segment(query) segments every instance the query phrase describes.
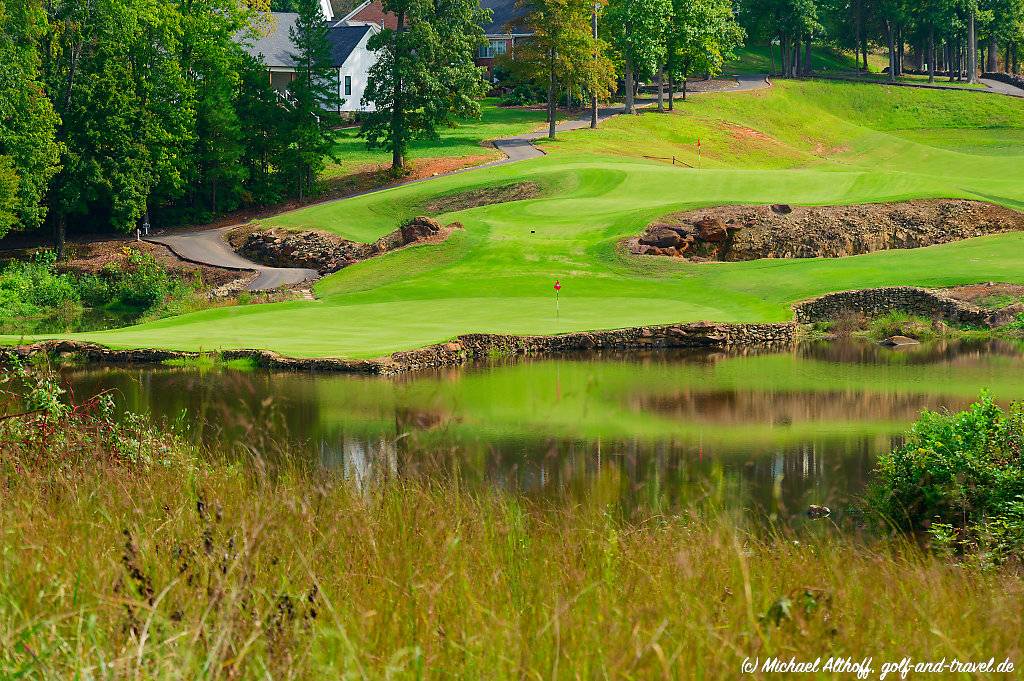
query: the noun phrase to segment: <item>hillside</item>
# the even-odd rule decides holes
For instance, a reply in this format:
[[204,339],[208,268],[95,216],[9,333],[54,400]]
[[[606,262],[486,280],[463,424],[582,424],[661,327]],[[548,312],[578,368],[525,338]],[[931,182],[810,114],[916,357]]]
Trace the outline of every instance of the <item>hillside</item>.
[[[1024,282],[1018,259],[1024,254],[1024,234],[1010,233],[910,251],[889,251],[838,259],[776,260],[705,264],[627,256],[616,245],[662,214],[708,205],[746,203],[847,204],[935,197],[972,198],[1024,209],[1024,102],[1005,97],[824,82],[782,82],[762,92],[705,95],[678,106],[675,114],[614,118],[595,131],[581,130],[544,145],[545,158],[467,173],[295,211],[267,221],[276,226],[329,230],[352,240],[371,241],[424,210],[433,199],[470,190],[533,181],[541,188],[540,197],[518,202],[485,206],[437,216],[466,226],[443,244],[415,247],[363,262],[320,281],[316,301],[216,309],[127,329],[77,336],[117,347],[140,346],[195,349],[267,347],[294,356],[370,357],[440,341],[462,332],[548,333],[707,319],[719,321],[782,321],[790,318],[790,303],[828,291],[895,284],[938,286],[993,280]],[[552,288],[555,278],[563,282],[560,314],[556,318]],[[696,139],[703,143],[698,163]]]

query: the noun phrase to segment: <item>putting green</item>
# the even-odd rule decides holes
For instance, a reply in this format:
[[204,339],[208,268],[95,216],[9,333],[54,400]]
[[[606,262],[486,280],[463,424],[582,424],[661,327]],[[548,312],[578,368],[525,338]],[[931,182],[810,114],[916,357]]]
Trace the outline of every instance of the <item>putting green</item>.
[[[780,202],[800,204],[855,203],[933,197],[961,197],[992,201],[1020,209],[1024,202],[1024,102],[1000,96],[843,83],[784,83],[763,92],[705,95],[679,107],[677,114],[615,118],[596,131],[581,130],[544,145],[548,155],[535,160],[480,170],[299,210],[267,221],[283,227],[328,229],[351,239],[370,241],[394,228],[438,195],[532,179],[542,187],[542,195],[527,201],[480,207],[442,216],[465,224],[446,243],[405,249],[343,270],[317,284],[318,301],[214,309],[120,330],[73,335],[115,347],[149,347],[200,350],[268,348],[293,356],[370,357],[438,342],[464,332],[536,334],[709,319],[720,321],[781,321],[789,319],[791,302],[833,290],[898,284],[940,286],[991,280],[1024,283],[1024,233],[998,235],[923,249],[884,252],[847,258],[696,264],[622,255],[615,245],[661,214],[702,205]],[[557,317],[552,287],[557,278],[564,284]],[[695,140],[702,140],[702,157],[697,160]]]

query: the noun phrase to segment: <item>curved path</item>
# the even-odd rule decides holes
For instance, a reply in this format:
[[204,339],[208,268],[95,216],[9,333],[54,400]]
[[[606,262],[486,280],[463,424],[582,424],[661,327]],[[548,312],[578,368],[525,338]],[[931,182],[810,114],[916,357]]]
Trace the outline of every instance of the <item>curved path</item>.
[[979,82],[987,86],[991,91],[1009,96],[1018,97],[1024,97],[1024,89],[1001,81],[984,78],[980,78]]
[[314,280],[318,275],[317,270],[301,268],[278,268],[263,266],[236,253],[228,244],[226,236],[233,226],[219,228],[173,233],[147,237],[147,241],[162,244],[171,250],[177,256],[186,261],[242,271],[255,271],[258,275],[247,285],[247,290],[252,291],[270,290],[286,285],[292,285]]
[[[248,291],[262,291],[312,281],[319,277],[316,270],[301,268],[274,268],[261,265],[238,254],[228,244],[226,236],[235,225],[221,228],[176,232],[146,237],[147,241],[164,245],[180,258],[190,262],[243,271],[256,271],[257,277],[246,286]],[[541,131],[493,141],[493,146],[504,154],[504,158],[480,165],[472,166],[393,185],[385,189],[378,189],[351,195],[330,201],[340,201],[409,184],[431,181],[437,178],[520,161],[543,156],[544,152],[534,145],[534,141],[547,137],[547,132]],[[762,75],[735,76],[736,86],[726,89],[706,92],[735,92],[756,90],[771,87],[768,78]],[[557,124],[556,131],[563,132],[590,127],[591,117],[589,113],[584,116]],[[622,106],[600,108],[598,114],[600,121],[625,113]],[[638,109],[656,106],[656,100],[642,99],[634,106]],[[690,92],[688,96],[704,94],[703,92]]]

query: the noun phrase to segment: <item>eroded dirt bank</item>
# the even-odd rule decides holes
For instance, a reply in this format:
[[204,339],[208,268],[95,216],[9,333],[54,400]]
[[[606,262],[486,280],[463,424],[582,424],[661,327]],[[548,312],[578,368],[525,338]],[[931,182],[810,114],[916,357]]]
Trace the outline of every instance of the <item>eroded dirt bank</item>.
[[633,254],[681,257],[696,261],[738,261],[771,258],[841,257],[883,250],[915,248],[951,242],[984,235],[1024,229],[1024,213],[987,203],[963,200],[922,200],[916,201],[845,206],[793,206],[782,204],[767,206],[723,206],[668,215],[649,225],[643,234],[626,242]]

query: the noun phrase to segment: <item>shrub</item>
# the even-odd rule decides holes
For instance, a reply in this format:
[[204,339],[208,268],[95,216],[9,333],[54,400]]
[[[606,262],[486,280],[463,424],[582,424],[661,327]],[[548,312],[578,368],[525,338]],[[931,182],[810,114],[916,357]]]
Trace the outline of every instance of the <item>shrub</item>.
[[936,546],[964,552],[985,551],[991,559],[1000,560],[1010,555],[1021,556],[1024,545],[1024,464],[1021,453],[1024,442],[1024,404],[1016,403],[1004,412],[986,392],[965,411],[954,413],[924,411],[908,433],[903,444],[880,458],[876,470],[877,477],[869,492],[869,504],[895,525],[904,529],[929,531]]

